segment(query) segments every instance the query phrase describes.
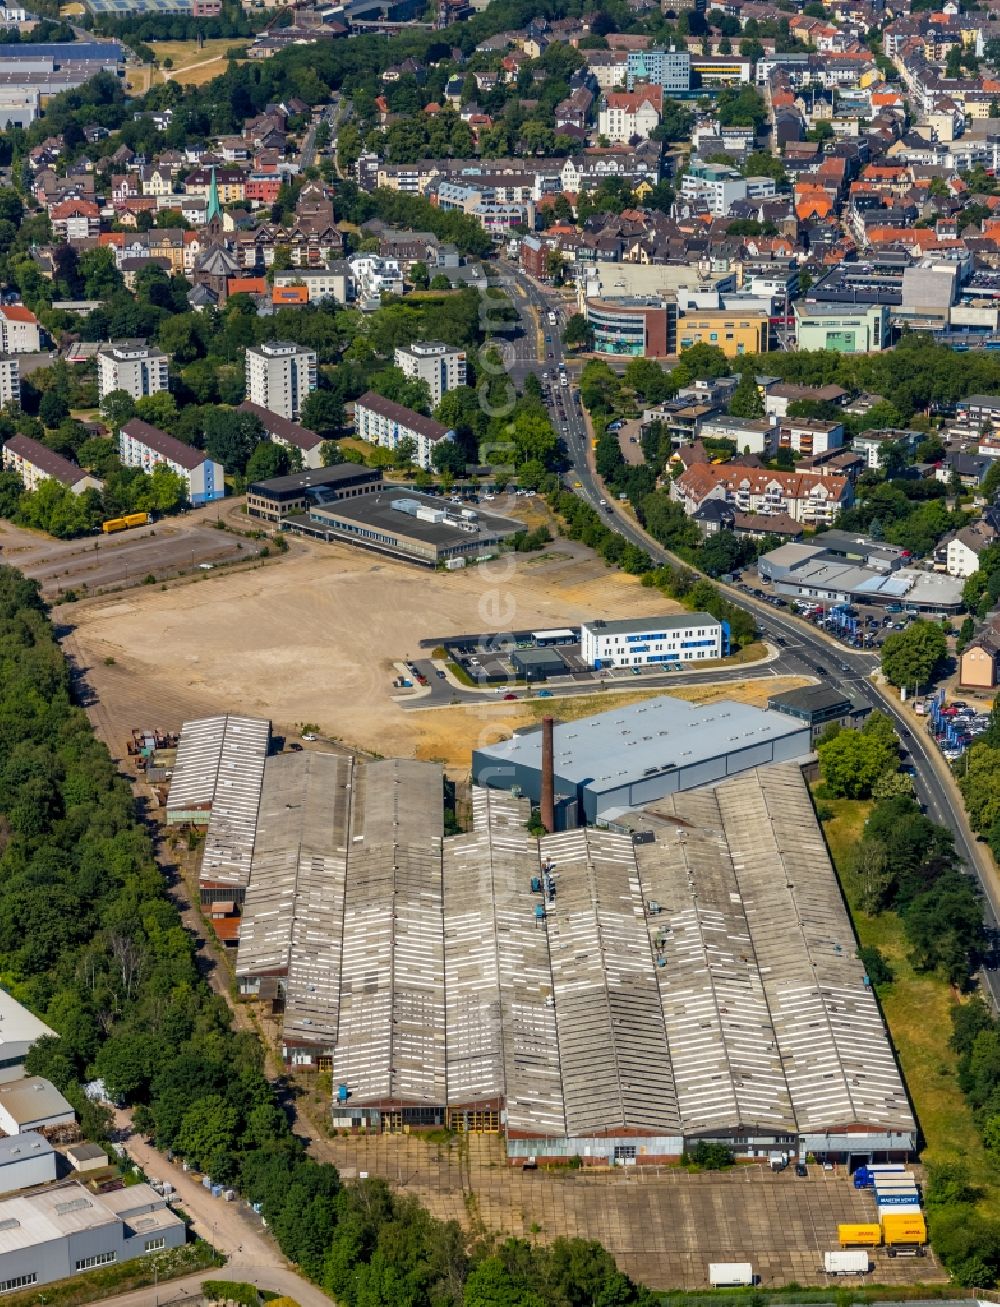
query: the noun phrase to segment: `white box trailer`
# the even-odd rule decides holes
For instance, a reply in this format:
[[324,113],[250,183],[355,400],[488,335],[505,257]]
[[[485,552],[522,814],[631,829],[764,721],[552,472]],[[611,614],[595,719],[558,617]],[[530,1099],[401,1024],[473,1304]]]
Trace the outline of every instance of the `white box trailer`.
[[836,1275],[862,1275],[868,1273],[870,1266],[868,1251],[864,1249],[846,1249],[848,1250],[826,1251],[824,1268],[827,1274]]
[[709,1278],[711,1287],[748,1287],[754,1285],[754,1275],[752,1265],[748,1263],[712,1263],[709,1267]]

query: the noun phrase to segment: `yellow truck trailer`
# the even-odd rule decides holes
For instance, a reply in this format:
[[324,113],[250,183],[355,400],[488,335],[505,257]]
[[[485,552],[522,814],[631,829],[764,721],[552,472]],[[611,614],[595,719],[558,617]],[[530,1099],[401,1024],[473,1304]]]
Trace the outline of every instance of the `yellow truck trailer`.
[[838,1226],[839,1243],[842,1248],[855,1247],[879,1247],[882,1242],[882,1228],[877,1224],[842,1224]]
[[902,1246],[909,1247],[921,1247],[927,1243],[926,1221],[922,1212],[903,1213],[883,1215],[881,1225],[883,1241],[892,1256],[892,1249]]
[[110,519],[103,522],[102,526],[102,530],[106,535],[127,529],[127,523],[124,517]]
[[149,520],[148,514],[144,512],[127,514],[124,519],[127,527],[131,528],[146,525]]

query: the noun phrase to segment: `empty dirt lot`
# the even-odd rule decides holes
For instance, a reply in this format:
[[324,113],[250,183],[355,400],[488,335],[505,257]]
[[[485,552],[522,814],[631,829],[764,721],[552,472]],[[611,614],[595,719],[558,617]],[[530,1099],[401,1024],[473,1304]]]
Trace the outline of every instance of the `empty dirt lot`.
[[270,717],[280,732],[309,721],[343,743],[387,755],[468,759],[470,744],[495,722],[506,731],[522,718],[512,715],[518,705],[493,702],[467,711],[461,719],[471,723],[467,739],[455,740],[453,720],[443,736],[430,721],[436,714],[406,712],[391,699],[395,661],[419,654],[419,640],[438,634],[564,625],[598,614],[612,618],[668,611],[676,607],[634,579],[611,570],[587,550],[560,539],[543,558],[514,556],[454,573],[427,572],[341,546],[310,543],[294,547],[292,554],[250,571],[210,573],[165,589],[146,587],[58,608],[55,620],[75,628],[66,645],[110,716],[116,737],[141,724],[175,729],[187,715],[234,710]]
[[[825,1283],[823,1252],[836,1248],[838,1223],[873,1220],[874,1204],[870,1193],[855,1190],[843,1167],[832,1173],[811,1165],[808,1179],[796,1178],[791,1168],[777,1175],[757,1166],[738,1167],[728,1172],[690,1174],[678,1167],[570,1171],[562,1168],[529,1172],[507,1166],[501,1141],[495,1136],[458,1137],[449,1144],[433,1144],[413,1137],[373,1136],[325,1141],[320,1150],[349,1177],[365,1170],[420,1198],[435,1214],[481,1230],[545,1241],[561,1235],[601,1239],[628,1275],[654,1288],[707,1288],[708,1262],[750,1261],[764,1288],[795,1282],[802,1285]],[[933,1283],[947,1280],[932,1254],[920,1259],[890,1259],[875,1249],[873,1281],[889,1284]]]

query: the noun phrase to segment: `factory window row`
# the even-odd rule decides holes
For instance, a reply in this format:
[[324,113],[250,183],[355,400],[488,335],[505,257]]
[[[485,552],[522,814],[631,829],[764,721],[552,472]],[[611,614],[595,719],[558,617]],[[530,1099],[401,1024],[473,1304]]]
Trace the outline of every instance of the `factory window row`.
[[158,1251],[164,1249],[166,1245],[166,1241],[164,1235],[144,1241],[144,1253],[148,1253]]
[[20,1275],[4,1281],[0,1281],[0,1293],[5,1293],[29,1286],[37,1283],[37,1273],[32,1272],[27,1274]]
[[112,1250],[83,1258],[76,1261],[73,1268],[78,1272],[117,1262],[117,1251]]

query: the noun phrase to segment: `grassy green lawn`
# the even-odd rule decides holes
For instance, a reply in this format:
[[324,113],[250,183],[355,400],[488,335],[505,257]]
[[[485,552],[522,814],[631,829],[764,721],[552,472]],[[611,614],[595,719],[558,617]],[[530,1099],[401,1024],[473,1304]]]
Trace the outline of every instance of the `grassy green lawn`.
[[978,1206],[985,1216],[1000,1217],[1000,1180],[980,1140],[970,1111],[957,1081],[957,1058],[949,1046],[952,1008],[962,998],[939,976],[916,973],[908,961],[908,948],[899,917],[889,912],[874,918],[859,910],[860,880],[855,871],[855,852],[871,805],[860,801],[823,801],[834,816],[823,824],[827,840],[862,946],[876,946],[889,960],[895,974],[892,984],[881,988],[879,996],[924,1138],[923,1164],[954,1160],[963,1160],[973,1181],[983,1190]]

